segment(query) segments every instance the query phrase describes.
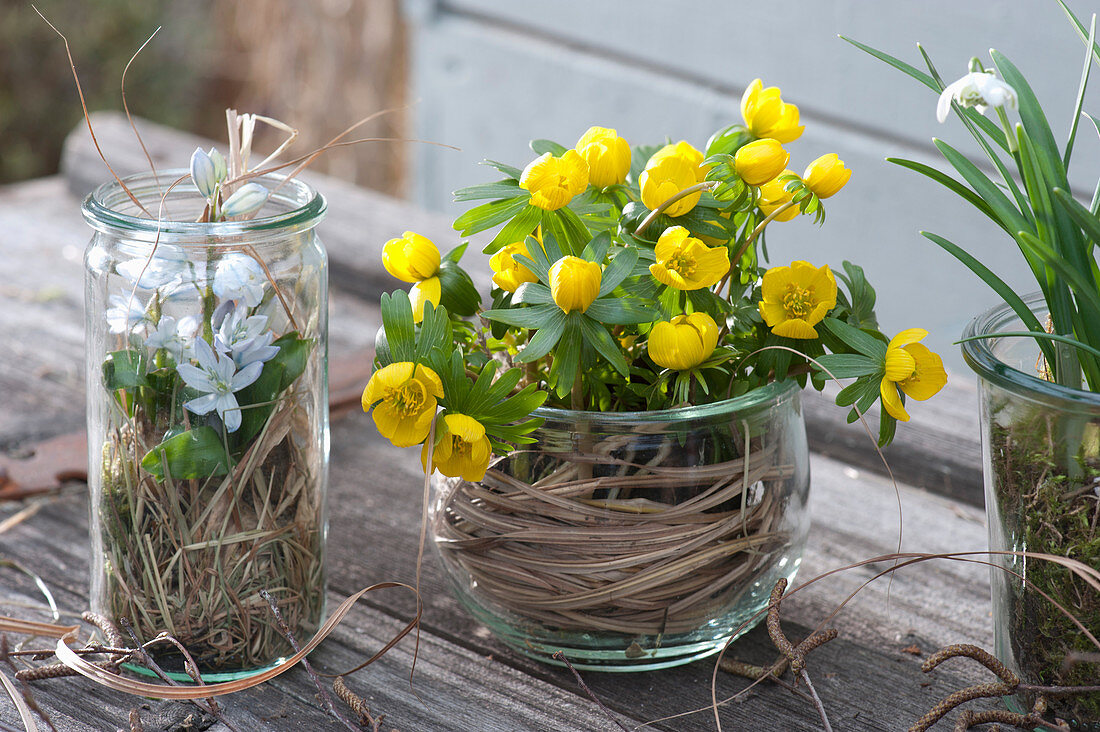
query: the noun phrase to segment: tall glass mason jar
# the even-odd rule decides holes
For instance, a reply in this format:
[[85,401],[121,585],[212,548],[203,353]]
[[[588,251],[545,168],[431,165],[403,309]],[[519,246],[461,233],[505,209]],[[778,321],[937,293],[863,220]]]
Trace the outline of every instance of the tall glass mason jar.
[[744,396],[712,404],[649,412],[605,413],[541,408],[534,413],[546,421],[534,434],[538,443],[523,446],[490,468],[480,483],[436,477],[432,521],[435,546],[458,598],[473,615],[513,649],[540,660],[561,665],[553,656],[559,650],[574,667],[602,671],[642,671],[679,665],[712,654],[760,620],[778,578],[794,579],[810,527],[807,506],[809,479],[808,449],[797,384],[787,382],[768,385]]
[[[962,343],[964,359],[978,375],[983,452],[985,497],[993,567],[991,574],[995,654],[1027,684],[1045,686],[1091,686],[1100,678],[1100,665],[1095,660],[1096,649],[1084,632],[1053,603],[1057,602],[1096,637],[1100,637],[1100,592],[1061,565],[1032,557],[997,552],[1033,552],[1071,558],[1100,570],[1100,394],[1064,386],[1041,378],[1044,368],[1037,343],[1030,337],[993,337],[1028,330],[1008,305],[1001,305],[974,319],[963,336],[983,338]],[[1048,719],[1061,718],[1079,730],[1100,730],[1100,691],[1076,696],[1048,695]],[[1041,324],[1049,315],[1043,297],[1036,293],[1024,299]],[[1030,711],[1036,695],[1022,694],[1006,701],[1018,711]]]
[[[279,662],[292,651],[263,592],[269,593],[296,638],[305,641],[318,629],[324,611],[326,514],[325,503],[328,462],[327,349],[327,259],[315,229],[327,210],[324,198],[302,182],[269,175],[256,179],[274,193],[252,220],[198,223],[205,203],[188,181],[167,190],[186,170],[127,177],[124,190],[116,181],[100,187],[83,202],[83,216],[95,231],[85,253],[87,407],[91,522],[91,603],[94,610],[118,622],[125,618],[144,642],[165,630],[189,650],[206,679],[223,680],[249,674]],[[183,665],[172,645],[154,647],[159,665],[178,672]]]

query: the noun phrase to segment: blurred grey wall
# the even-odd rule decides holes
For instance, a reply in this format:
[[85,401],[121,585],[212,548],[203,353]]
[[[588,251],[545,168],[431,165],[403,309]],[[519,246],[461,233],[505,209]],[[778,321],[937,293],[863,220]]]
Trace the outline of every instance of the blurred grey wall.
[[[923,67],[916,44],[922,42],[947,82],[964,75],[970,57],[980,55],[988,66],[988,48],[1003,51],[1030,79],[1045,106],[1060,143],[1066,139],[1085,50],[1055,0],[820,0],[789,3],[738,3],[709,0],[676,3],[653,0],[557,0],[553,2],[474,0],[403,0],[409,28],[413,136],[458,146],[462,152],[415,145],[411,192],[416,203],[454,217],[464,208],[451,203],[451,190],[494,179],[495,171],[476,164],[486,157],[522,167],[533,157],[526,143],[541,136],[571,146],[590,124],[615,128],[633,144],[685,139],[701,148],[712,130],[740,120],[739,103],[743,90],[756,76],[782,89],[784,100],[799,105],[806,133],[788,146],[796,172],[822,153],[837,152],[854,173],[846,189],[826,202],[828,220],[820,231],[803,219],[770,227],[768,241],[772,264],[802,259],[838,267],[844,258],[863,265],[879,294],[878,314],[886,331],[922,326],[933,333],[926,342],[944,356],[950,371],[971,378],[953,342],[972,316],[997,301],[995,295],[959,263],[917,232],[934,230],[972,252],[1021,292],[1036,289],[1013,242],[957,198],[919,176],[883,161],[890,155],[946,166],[931,143],[933,135],[971,151],[968,132],[953,116],[942,126],[935,119],[936,96],[923,86],[839,39],[841,33]],[[1093,125],[1083,120],[1070,174],[1078,198],[1090,198],[1100,171],[1100,145]],[[1100,117],[1100,72],[1097,68],[1084,109]],[[1067,0],[1085,24],[1100,7],[1095,0]]]

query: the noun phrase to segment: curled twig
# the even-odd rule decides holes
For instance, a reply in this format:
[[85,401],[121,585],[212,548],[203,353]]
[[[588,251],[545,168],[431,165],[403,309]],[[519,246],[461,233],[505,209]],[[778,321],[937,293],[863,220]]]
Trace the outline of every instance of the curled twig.
[[787,578],[779,578],[771,594],[766,623],[772,642],[790,663],[792,673],[804,682],[812,698],[813,703],[819,714],[826,732],[833,731],[823,704],[814,687],[806,670],[806,654],[837,637],[838,631],[834,628],[817,631],[808,636],[795,646],[787,639],[782,630],[780,620],[780,604],[788,584]]
[[586,694],[615,725],[624,732],[629,732],[629,729],[618,720],[614,715],[598,698],[585,683],[579,673],[568,660],[562,651],[558,651],[553,654],[553,658],[563,663],[571,671],[581,688]]

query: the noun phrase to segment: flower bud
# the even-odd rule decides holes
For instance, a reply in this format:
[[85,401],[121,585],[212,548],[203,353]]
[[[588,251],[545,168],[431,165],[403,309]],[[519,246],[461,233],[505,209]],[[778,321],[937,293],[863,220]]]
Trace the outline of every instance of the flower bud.
[[776,139],[764,138],[749,143],[740,148],[735,155],[735,168],[737,173],[745,183],[755,186],[759,186],[776,178],[782,171],[790,159],[790,155]]
[[[785,169],[774,179],[763,184],[759,189],[760,196],[758,204],[762,212],[767,216],[791,201],[792,195],[785,187],[788,181],[778,179],[785,175],[794,175],[793,171]],[[776,216],[774,221],[788,221],[799,215],[800,211],[797,206],[792,206]]]
[[808,188],[820,199],[828,198],[838,192],[847,182],[851,175],[850,169],[846,169],[843,163],[834,152],[820,157],[809,165],[802,176]]
[[212,146],[208,153],[210,159],[214,166],[215,176],[218,182],[224,181],[228,175],[227,163],[221,153]]
[[713,352],[718,342],[719,328],[711,316],[703,312],[696,312],[689,315],[680,315],[673,318],[671,322],[658,322],[652,328],[648,342],[648,352],[652,360],[661,367],[681,371],[693,368],[704,362]]
[[406,231],[399,237],[387,241],[383,248],[383,265],[390,274],[401,281],[415,283],[434,277],[440,268],[441,258],[439,250],[431,240],[424,236],[411,231]]
[[588,187],[589,173],[588,165],[576,150],[568,150],[559,158],[555,158],[550,153],[546,153],[527,165],[522,174],[519,183],[520,187],[531,192],[531,204],[539,208],[551,211],[559,209],[567,205],[572,198],[581,193]]
[[442,295],[442,285],[440,277],[432,277],[415,283],[409,292],[409,296],[413,311],[414,323],[423,322],[425,306],[430,301],[435,309],[439,306]]
[[520,285],[529,282],[537,282],[538,279],[531,270],[514,258],[518,256],[531,257],[525,242],[517,242],[507,246],[490,257],[490,266],[494,273],[492,279],[493,283],[498,287],[509,292],[515,292]]
[[192,155],[190,163],[190,173],[195,186],[203,197],[209,201],[214,195],[218,181],[216,165],[209,155],[200,148],[197,148]]
[[599,265],[574,256],[565,256],[557,261],[551,268],[549,272],[551,292],[554,301],[566,314],[575,311],[585,312],[598,295],[602,280],[602,271]]
[[242,186],[229,197],[222,206],[222,214],[227,218],[251,214],[256,212],[264,206],[270,194],[267,188],[257,182],[249,182]]
[[797,106],[785,103],[781,100],[780,89],[776,87],[764,88],[761,80],[756,78],[744,92],[741,102],[741,111],[746,125],[754,137],[761,138],[771,138],[783,143],[788,143],[797,139],[803,133],[804,127],[799,125],[799,112]]
[[618,136],[615,129],[591,126],[578,141],[575,148],[589,166],[589,183],[602,188],[623,182],[629,172],[631,164],[631,150],[626,140]]

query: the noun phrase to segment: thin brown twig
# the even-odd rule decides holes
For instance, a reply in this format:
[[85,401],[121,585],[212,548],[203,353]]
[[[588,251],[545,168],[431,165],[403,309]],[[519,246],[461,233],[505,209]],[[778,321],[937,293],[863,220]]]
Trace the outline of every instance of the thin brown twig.
[[130,67],[136,58],[161,30],[159,25],[148,38],[134,53],[125,66],[121,78],[121,97],[122,105],[128,121],[141,148],[148,162],[154,177],[157,175],[157,170],[154,162],[131,115],[126,98],[126,77]]
[[[345,727],[354,732],[359,732],[338,710],[316,674],[307,660],[302,658],[301,663],[318,689],[322,705],[326,712],[342,723]],[[260,594],[266,600],[270,607],[280,630],[289,642],[296,653],[300,653],[300,647],[289,626],[285,621],[274,597],[265,589],[261,589]]]
[[562,662],[571,671],[579,685],[587,695],[612,722],[624,732],[630,732],[629,728],[622,724],[615,716],[599,699],[586,684],[579,673],[568,660],[562,651],[557,651],[552,657]]
[[819,714],[826,732],[832,732],[832,728],[824,706],[814,687],[806,670],[806,654],[837,637],[838,632],[834,627],[812,633],[795,646],[788,640],[782,631],[780,619],[780,604],[788,584],[787,578],[780,578],[772,591],[766,621],[768,631],[773,643],[790,662],[791,669],[798,679],[804,681],[810,693],[813,704]]
[[112,175],[135,205],[150,218],[153,217],[123,182],[107,160],[98,142],[90,121],[90,117],[67,37],[55,26],[48,20],[36,6],[32,4],[32,8],[42,19],[63,41],[74,79],[86,123],[94,145],[102,160]]

